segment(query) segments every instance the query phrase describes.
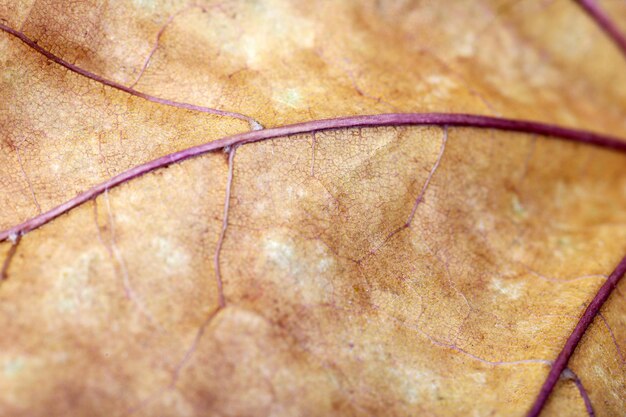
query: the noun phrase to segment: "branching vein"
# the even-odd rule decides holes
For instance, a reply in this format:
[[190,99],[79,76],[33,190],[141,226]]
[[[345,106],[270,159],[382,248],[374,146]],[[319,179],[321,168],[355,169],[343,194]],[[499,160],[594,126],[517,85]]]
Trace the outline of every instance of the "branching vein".
[[235,146],[283,137],[326,130],[360,127],[423,125],[453,126],[500,130],[543,135],[577,143],[586,144],[609,149],[626,154],[626,140],[592,132],[537,122],[476,115],[452,113],[391,113],[384,114],[325,119],[248,132],[231,136],[169,154],[130,169],[80,194],[64,203],[9,229],[0,232],[0,242],[16,234],[22,235],[43,225],[112,188],[160,168],[208,153]]
[[211,108],[183,102],[179,102],[162,98],[141,92],[86,70],[71,63],[53,54],[49,51],[39,46],[37,42],[29,38],[25,34],[10,27],[0,22],[0,29],[18,39],[31,48],[44,56],[48,59],[60,65],[73,72],[112,88],[122,91],[129,94],[158,104],[199,112],[208,113],[220,116],[236,118],[248,122],[252,130],[263,129],[262,125],[257,121],[251,117],[239,113]]

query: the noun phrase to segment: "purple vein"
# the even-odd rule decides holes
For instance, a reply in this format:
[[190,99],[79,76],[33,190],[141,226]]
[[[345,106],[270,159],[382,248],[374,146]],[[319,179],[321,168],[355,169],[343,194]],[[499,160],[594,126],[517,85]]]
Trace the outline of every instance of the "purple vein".
[[223,288],[220,265],[220,257],[224,239],[228,225],[228,219],[230,203],[230,198],[233,180],[234,164],[234,158],[236,150],[236,146],[229,149],[228,168],[228,173],[224,203],[223,220],[219,238],[216,247],[214,258],[214,265],[218,294],[218,304],[219,308],[224,308],[226,304]]
[[61,215],[103,193],[107,190],[158,169],[192,158],[229,147],[236,146],[292,135],[309,133],[334,129],[363,127],[420,125],[432,125],[483,128],[542,135],[572,142],[586,144],[609,149],[626,154],[626,141],[615,137],[592,132],[537,122],[467,114],[445,113],[393,113],[387,114],[355,116],[330,119],[324,119],[267,129],[251,131],[227,137],[172,153],[132,168],[109,179],[78,195],[62,204],[9,229],[0,232],[0,242],[6,240],[12,235],[21,235],[40,227]]
[[314,171],[315,169],[315,165],[316,137],[315,132],[312,133],[311,150],[312,154],[311,158],[310,175],[312,177],[316,176]]
[[144,64],[140,72],[134,82],[130,86],[130,88],[134,88],[136,84],[138,84],[143,75],[147,69],[153,56],[156,52],[159,46],[160,40],[163,35],[165,31],[172,23],[176,17],[187,12],[192,9],[198,8],[204,12],[208,11],[202,5],[191,4],[183,9],[171,15],[170,16],[165,23],[158,32],[156,36],[155,42],[152,48],[144,62]]
[[[548,366],[553,365],[552,361],[545,359],[525,359],[508,361],[502,360],[495,360],[485,359],[459,347],[455,343],[451,344],[439,341],[418,326],[409,325],[396,318],[391,318],[402,326],[408,328],[417,330],[420,334],[428,339],[433,345],[444,348],[450,349],[456,352],[486,365],[493,366],[513,366],[533,364],[540,364]],[[574,371],[566,367],[560,377],[564,379],[570,379],[575,383],[584,402],[588,415],[591,417],[595,416],[589,396],[580,379]],[[418,317],[418,322],[425,311],[423,307]]]
[[373,255],[377,252],[393,237],[402,231],[410,227],[413,219],[419,206],[423,199],[427,189],[433,177],[439,166],[444,154],[448,136],[448,131],[447,126],[443,125],[443,131],[442,142],[438,156],[425,181],[415,201],[411,212],[408,217],[406,222],[400,226],[394,229],[384,238],[382,242],[370,250],[367,254],[356,260],[357,263],[361,263],[365,259]]
[[6,280],[8,277],[8,271],[12,260],[16,253],[17,249],[21,236],[17,235],[17,236],[13,235],[10,239],[11,243],[11,247],[9,249],[7,253],[4,261],[0,270],[0,282]]
[[168,26],[172,23],[175,17],[187,9],[178,12],[170,16],[165,23],[158,32],[156,38],[155,42],[152,48],[144,62],[140,72],[133,83],[128,88],[134,88],[138,84],[148,67],[153,56],[156,52],[159,46],[160,39]]
[[[491,366],[512,366],[534,364],[551,365],[551,361],[544,359],[536,359],[504,360],[500,360],[486,359],[472,353],[464,349],[459,347],[454,343],[446,343],[438,340],[420,327],[419,325],[408,324],[401,320],[395,317],[389,317],[401,326],[410,329],[415,330],[420,334],[431,342],[435,346],[446,349],[452,350],[460,354],[468,357],[483,364]],[[419,323],[425,311],[423,304],[421,310],[417,318],[417,323]]]
[[602,320],[603,321],[608,332],[616,348],[616,350],[620,359],[622,363],[622,364],[626,364],[626,360],[621,350],[620,346],[614,333],[611,326],[610,326],[608,322],[602,313],[598,313],[598,315]]
[[154,401],[165,393],[174,389],[180,378],[182,372],[188,363],[189,363],[197,349],[201,340],[209,325],[222,309],[222,308],[218,306],[207,316],[198,329],[191,343],[187,348],[181,360],[176,365],[172,373],[171,381],[168,385],[161,388],[142,400],[137,404],[127,409],[125,415],[131,415],[136,413]]
[[596,279],[602,279],[604,280],[608,278],[608,276],[603,274],[587,274],[569,278],[556,278],[547,276],[540,273],[534,270],[524,263],[520,262],[520,263],[528,273],[536,277],[546,281],[558,283],[570,283],[581,280]]
[[619,30],[617,26],[603,10],[598,4],[596,0],[575,0],[581,7],[597,24],[613,41],[620,50],[623,56],[626,58],[626,35]]
[[419,205],[422,201],[429,185],[442,160],[448,138],[448,131],[447,126],[443,125],[443,133],[442,142],[439,153],[437,159],[428,176],[415,202],[411,212],[405,224],[405,227],[410,227]]
[[585,388],[582,382],[576,373],[573,372],[570,368],[566,368],[560,378],[572,380],[578,389],[581,396],[584,402],[587,413],[589,417],[594,417],[595,415],[591,401]]
[[[104,194],[108,218],[108,222],[110,233],[109,245],[105,246],[112,260],[116,261],[119,265],[124,291],[127,299],[136,306],[140,314],[144,316],[150,323],[161,331],[165,331],[162,327],[150,312],[134,289],[130,280],[130,276],[126,262],[120,250],[116,240],[116,232],[114,218],[107,189]],[[97,205],[94,205],[94,212],[97,216]],[[99,228],[98,233],[101,234]]]
[[33,185],[24,167],[19,146],[16,146],[15,149],[19,165],[23,176],[28,185],[33,200],[38,210],[38,213],[41,214],[42,212],[41,207],[36,196]]
[[588,306],[574,329],[567,340],[562,350],[559,354],[552,367],[527,417],[537,417],[541,413],[562,372],[566,369],[568,362],[589,326],[598,314],[601,308],[626,272],[626,255],[598,291],[594,298]]
[[239,113],[210,108],[183,102],[179,102],[158,97],[141,92],[108,79],[79,67],[55,55],[38,45],[37,41],[32,40],[23,33],[0,23],[0,29],[18,39],[31,48],[57,64],[62,66],[71,71],[109,87],[113,88],[154,103],[199,112],[208,113],[220,116],[236,118],[248,122],[253,130],[262,129],[262,126],[254,119],[250,117]]
[[573,381],[574,381],[574,383],[578,389],[581,396],[583,400],[589,417],[595,417],[595,413],[590,399],[586,390],[580,379],[576,375]]

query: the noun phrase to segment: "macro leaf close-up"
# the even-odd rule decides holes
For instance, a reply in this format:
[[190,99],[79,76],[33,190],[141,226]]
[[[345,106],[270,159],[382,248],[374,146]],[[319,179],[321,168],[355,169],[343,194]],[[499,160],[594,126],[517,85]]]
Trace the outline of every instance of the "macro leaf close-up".
[[0,416],[251,416],[626,416],[626,255],[626,0],[231,0],[0,0]]

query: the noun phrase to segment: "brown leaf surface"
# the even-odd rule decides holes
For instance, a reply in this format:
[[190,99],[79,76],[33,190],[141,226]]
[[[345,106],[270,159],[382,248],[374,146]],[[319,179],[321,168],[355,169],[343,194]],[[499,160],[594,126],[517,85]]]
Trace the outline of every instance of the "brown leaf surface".
[[[487,415],[524,415],[582,311],[626,250],[626,155],[535,135],[467,128],[389,127],[333,130],[286,137],[240,146],[233,157],[227,228],[220,247],[229,164],[227,153],[213,153],[159,170],[115,188],[22,238],[0,290],[0,414],[15,416],[72,415],[98,416]],[[151,95],[245,114],[267,127],[328,117],[389,112],[447,111],[524,118],[626,136],[626,62],[603,32],[574,4],[566,0],[526,2],[294,1],[200,2],[138,0],[125,2],[0,1],[0,20],[63,59],[93,73]],[[171,152],[250,129],[244,121],[150,103],[66,70],[4,32],[0,32],[0,230],[17,224],[126,169]],[[598,416],[620,415],[626,407],[626,285],[622,283],[587,333],[569,366],[583,383]],[[585,415],[585,405],[574,381],[562,378],[544,415]],[[219,309],[214,261],[217,252],[227,307]],[[0,260],[11,250],[10,242],[0,243]]]

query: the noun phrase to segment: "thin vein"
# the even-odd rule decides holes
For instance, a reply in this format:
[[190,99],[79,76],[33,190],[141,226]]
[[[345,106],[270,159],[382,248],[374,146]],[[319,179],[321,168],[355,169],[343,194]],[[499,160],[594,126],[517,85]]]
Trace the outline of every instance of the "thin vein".
[[410,227],[411,223],[428,187],[430,182],[441,162],[447,142],[448,134],[447,126],[443,126],[443,134],[441,147],[437,158],[431,169],[423,186],[415,201],[411,212],[408,217],[407,221],[402,225],[389,232],[383,241],[366,253],[365,255],[358,259],[353,261],[360,264],[362,261],[378,252],[393,237],[402,231]]
[[518,182],[520,182],[520,183],[525,179],[528,172],[530,166],[530,162],[535,151],[536,146],[537,138],[536,136],[533,136],[531,140],[531,144],[530,145],[529,150],[524,161],[522,172],[520,175]]
[[167,20],[157,33],[155,41],[153,46],[151,50],[145,60],[141,70],[135,80],[130,86],[130,88],[134,88],[136,84],[138,84],[149,65],[154,54],[155,54],[159,47],[160,40],[164,33],[167,28],[173,23],[174,19],[183,14],[195,8],[199,8],[203,12],[207,13],[207,9],[204,6],[196,4],[191,4],[186,7],[169,16]]
[[224,308],[226,304],[223,288],[223,283],[221,275],[220,262],[220,257],[226,232],[228,225],[228,221],[230,202],[230,198],[233,180],[234,164],[234,158],[236,150],[236,146],[229,148],[228,168],[228,174],[225,195],[222,227],[216,247],[214,258],[214,265],[216,281],[218,293],[218,304],[219,308]]
[[38,228],[63,214],[110,189],[155,170],[192,158],[229,147],[242,145],[277,138],[326,130],[361,127],[420,125],[432,125],[480,128],[544,135],[567,141],[600,147],[626,154],[626,140],[593,132],[537,122],[477,115],[450,113],[393,113],[386,114],[355,116],[330,119],[324,119],[267,129],[251,131],[227,137],[172,153],[132,168],[95,186],[60,205],[53,208],[20,224],[0,232],[0,242],[6,240],[10,235],[23,234]]
[[175,389],[181,374],[185,367],[191,360],[194,354],[197,350],[199,344],[209,325],[222,309],[218,305],[207,317],[199,327],[192,341],[192,342],[186,350],[181,360],[177,364],[172,373],[172,377],[170,382],[168,385],[161,388],[141,401],[137,404],[127,409],[125,415],[132,415],[144,408],[166,392]]
[[18,39],[37,52],[43,55],[48,59],[60,65],[73,72],[112,88],[116,89],[137,97],[159,104],[198,112],[208,113],[225,117],[230,117],[243,120],[249,123],[250,127],[254,130],[263,128],[261,124],[251,117],[239,113],[206,107],[183,102],[179,102],[158,97],[138,91],[130,87],[125,86],[117,82],[108,79],[79,67],[57,56],[38,45],[37,41],[32,40],[23,33],[1,23],[0,24],[0,29]]
[[311,160],[310,173],[311,178],[312,177],[316,176],[315,175],[314,171],[315,167],[316,145],[316,136],[314,131],[312,134],[311,150],[312,152]]
[[527,416],[530,417],[537,417],[543,409],[561,374],[565,370],[570,359],[586,331],[597,315],[602,307],[626,272],[626,256],[624,256],[610,276],[600,288],[593,299],[590,303],[581,317],[575,328],[571,333],[553,365],[536,399]]
[[[545,359],[525,359],[508,361],[502,360],[495,360],[485,359],[457,346],[456,344],[445,343],[437,340],[432,336],[418,326],[411,326],[406,324],[395,318],[393,319],[405,327],[417,330],[423,336],[429,340],[433,345],[452,350],[476,361],[489,366],[512,366],[538,364],[549,366],[553,365],[552,361]],[[595,416],[592,405],[587,392],[580,379],[574,371],[566,367],[560,377],[566,379],[570,379],[575,383],[584,402],[588,415],[591,417]],[[424,312],[423,307],[418,317],[418,323]]]
[[524,263],[520,263],[526,270],[530,274],[540,279],[551,282],[563,284],[570,283],[582,280],[597,279],[607,280],[608,276],[604,274],[586,274],[574,277],[568,278],[556,278],[547,276],[540,273],[534,270],[525,264]]
[[0,270],[0,282],[6,280],[8,277],[8,271],[12,261],[16,253],[18,245],[21,239],[19,235],[13,239],[11,243],[11,247],[9,249],[7,253],[1,269]]
[[598,313],[598,315],[602,320],[616,348],[616,350],[620,359],[622,363],[622,364],[626,364],[626,360],[623,354],[620,346],[614,333],[612,328],[602,313]]
[[[436,339],[418,326],[410,325],[401,321],[396,318],[391,318],[404,327],[415,330],[428,340],[434,345],[441,348],[449,349],[483,364],[491,366],[513,366],[535,364],[547,365],[548,366],[552,364],[552,362],[546,359],[523,359],[506,361],[508,360],[497,360],[485,359],[457,346],[456,344],[442,342]],[[418,322],[424,312],[423,308],[418,318]]]
[[[150,323],[161,331],[165,330],[152,315],[136,292],[135,292],[131,283],[127,265],[116,242],[116,234],[113,216],[107,189],[104,194],[104,197],[106,204],[108,219],[110,234],[109,245],[105,245],[111,258],[117,261],[120,269],[123,285],[126,297],[134,304],[142,315],[147,318]],[[97,211],[93,212],[97,215]],[[97,207],[93,210],[97,210]]]
[[192,6],[179,11],[168,18],[166,22],[161,28],[158,32],[156,36],[155,42],[152,48],[144,62],[143,66],[135,80],[129,87],[134,88],[138,84],[149,65],[153,56],[156,52],[159,46],[160,40],[167,27],[170,25],[177,16],[194,6]]
[[624,58],[626,59],[626,35],[620,31],[616,24],[611,19],[602,9],[598,4],[596,0],[575,0],[582,8],[597,24],[615,44],[620,50]]
[[443,266],[446,272],[446,275],[449,286],[463,299],[467,307],[467,312],[460,325],[455,331],[455,336],[454,340],[456,341],[460,336],[463,328],[469,319],[471,314],[474,310],[471,304],[465,295],[457,286],[455,282],[452,277],[449,266],[449,259],[444,255],[440,255],[438,251],[433,250],[428,241],[426,237],[422,240],[427,249],[433,257],[435,257]]
[[440,149],[437,159],[430,172],[415,202],[412,210],[405,224],[405,227],[410,227],[419,205],[422,201],[430,183],[440,164],[444,154],[448,138],[448,130],[447,126],[443,126],[443,132],[442,143]]
[[579,391],[580,394],[584,402],[587,413],[589,417],[595,417],[595,413],[590,399],[586,390],[580,379],[576,376],[574,380],[574,382]]
[[34,188],[30,179],[30,178],[26,172],[22,159],[20,149],[17,145],[15,148],[17,157],[21,172],[27,183],[33,200],[37,208],[39,214],[41,214],[42,210],[35,193]]
[[590,399],[586,390],[581,380],[575,372],[569,368],[566,368],[563,373],[561,377],[565,379],[569,379],[573,381],[577,388],[584,402],[587,413],[589,417],[594,417],[595,413]]

